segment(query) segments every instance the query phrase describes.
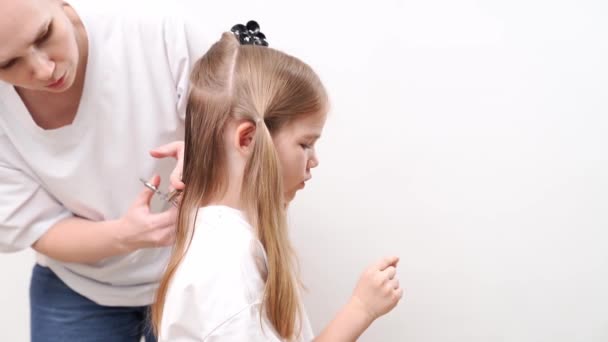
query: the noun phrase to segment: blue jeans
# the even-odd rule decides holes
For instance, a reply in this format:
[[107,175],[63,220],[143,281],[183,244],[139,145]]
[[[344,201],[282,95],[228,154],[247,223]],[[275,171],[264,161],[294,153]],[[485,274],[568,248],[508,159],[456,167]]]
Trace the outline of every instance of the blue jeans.
[[110,307],[97,304],[72,290],[62,281],[49,268],[35,265],[33,270],[30,287],[31,342],[139,342],[144,335],[146,342],[155,342],[148,319],[148,313],[149,307]]

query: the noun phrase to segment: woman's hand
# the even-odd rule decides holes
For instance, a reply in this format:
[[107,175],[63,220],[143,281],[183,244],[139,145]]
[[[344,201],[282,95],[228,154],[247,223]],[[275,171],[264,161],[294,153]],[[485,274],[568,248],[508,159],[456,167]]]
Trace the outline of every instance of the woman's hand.
[[[152,213],[150,209],[150,202],[154,192],[150,189],[144,188],[137,198],[133,201],[126,214],[120,218],[117,232],[118,240],[124,250],[128,252],[143,248],[149,248],[169,246],[173,244],[175,239],[175,233],[178,209],[171,205],[169,209],[161,213]],[[157,188],[160,183],[160,176],[155,176],[148,182]]]
[[160,146],[150,151],[151,156],[158,158],[174,157],[177,161],[176,166],[170,175],[170,181],[172,189],[180,190],[184,190],[185,184],[181,181],[183,169],[184,143],[183,141],[176,141]]

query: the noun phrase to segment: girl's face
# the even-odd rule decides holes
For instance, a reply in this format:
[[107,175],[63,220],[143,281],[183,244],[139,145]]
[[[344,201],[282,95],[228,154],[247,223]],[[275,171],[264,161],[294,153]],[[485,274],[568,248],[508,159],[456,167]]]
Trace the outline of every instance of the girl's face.
[[319,163],[315,149],[315,143],[320,137],[326,121],[326,113],[318,113],[320,114],[309,115],[301,117],[290,122],[273,135],[273,139],[278,155],[283,175],[283,183],[286,201],[289,202],[294,198],[297,191],[304,188],[305,182],[311,179],[311,169],[316,167]]
[[0,80],[21,88],[54,92],[61,92],[67,89],[73,84],[76,74],[79,58],[79,51],[74,26],[64,11],[67,5],[62,5],[60,0],[0,0],[0,13],[3,13],[0,25]]

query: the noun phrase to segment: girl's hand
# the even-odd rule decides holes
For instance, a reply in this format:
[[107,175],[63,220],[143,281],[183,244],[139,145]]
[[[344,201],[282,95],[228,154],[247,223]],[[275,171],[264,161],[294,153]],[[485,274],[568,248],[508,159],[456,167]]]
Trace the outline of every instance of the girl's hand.
[[403,291],[396,276],[396,268],[399,258],[395,256],[390,256],[382,259],[374,264],[364,271],[359,280],[355,289],[351,300],[354,307],[357,307],[365,313],[369,318],[372,321],[389,312],[394,308],[402,297]]

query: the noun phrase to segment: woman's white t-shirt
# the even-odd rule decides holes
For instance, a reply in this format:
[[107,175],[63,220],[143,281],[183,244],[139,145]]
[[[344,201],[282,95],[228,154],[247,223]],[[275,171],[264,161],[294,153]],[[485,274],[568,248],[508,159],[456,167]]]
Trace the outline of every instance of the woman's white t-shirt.
[[[138,178],[147,179],[159,172],[167,185],[168,173],[174,166],[175,160],[156,160],[150,156],[149,150],[172,141],[183,139],[185,110],[191,65],[209,48],[211,42],[219,39],[220,34],[204,32],[197,23],[186,22],[176,15],[170,15],[157,10],[132,11],[100,2],[84,0],[68,0],[83,21],[88,36],[89,50],[83,96],[73,123],[57,129],[45,130],[37,126],[12,85],[0,81],[0,252],[13,252],[29,247],[60,220],[73,216],[95,221],[114,220],[123,216],[143,188]],[[111,306],[144,306],[152,303],[159,279],[167,262],[169,252],[167,248],[147,248],[125,255],[108,258],[94,264],[66,263],[38,254],[38,262],[51,268],[71,289],[100,304]]]

